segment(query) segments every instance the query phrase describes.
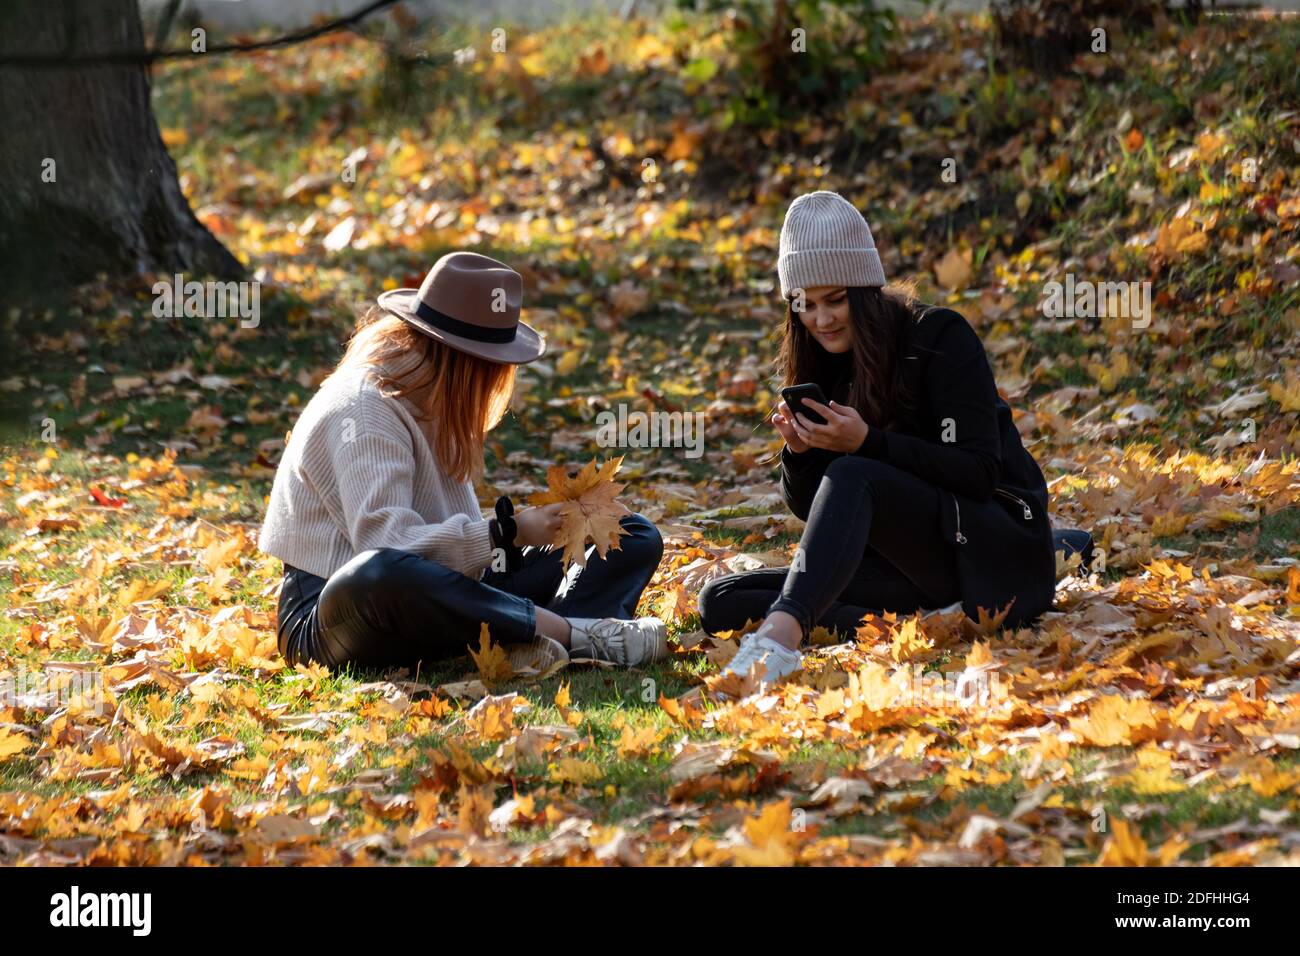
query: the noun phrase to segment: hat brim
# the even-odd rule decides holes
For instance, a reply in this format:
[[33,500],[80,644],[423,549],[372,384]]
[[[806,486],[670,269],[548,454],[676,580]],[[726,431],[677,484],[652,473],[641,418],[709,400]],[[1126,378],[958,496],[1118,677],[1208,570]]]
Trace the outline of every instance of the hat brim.
[[537,331],[522,321],[518,322],[515,339],[506,343],[484,342],[446,332],[435,327],[416,314],[419,289],[395,289],[380,294],[377,298],[378,305],[387,312],[402,319],[426,335],[450,347],[489,361],[506,364],[525,364],[540,358],[546,351],[545,341]]

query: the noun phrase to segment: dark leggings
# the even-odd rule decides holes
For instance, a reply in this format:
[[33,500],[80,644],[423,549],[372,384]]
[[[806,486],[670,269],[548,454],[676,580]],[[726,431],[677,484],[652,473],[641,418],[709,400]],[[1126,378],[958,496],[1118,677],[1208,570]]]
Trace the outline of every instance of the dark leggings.
[[487,623],[492,641],[498,644],[527,643],[535,637],[535,606],[543,606],[566,618],[632,617],[642,592],[656,570],[663,551],[661,535],[650,521],[640,514],[624,517],[620,548],[599,559],[589,547],[586,568],[572,567],[566,575],[559,550],[524,548],[524,567],[514,574],[489,569],[479,581],[419,555],[394,549],[375,549],[357,555],[327,579],[287,566],[279,602],[278,635],[280,652],[291,663],[314,661],[332,668],[352,664],[363,667],[415,666],[420,662],[464,655],[468,644],[477,647],[481,623]]
[[921,608],[945,606],[959,600],[953,549],[940,538],[940,490],[927,482],[887,464],[847,454],[830,462],[814,497],[794,565],[789,569],[767,569],[728,575],[709,582],[698,597],[704,630],[712,633],[743,628],[748,620],[760,621],[772,610],[788,611],[801,625],[806,636],[813,625],[822,625],[848,638],[868,612],[908,613]]

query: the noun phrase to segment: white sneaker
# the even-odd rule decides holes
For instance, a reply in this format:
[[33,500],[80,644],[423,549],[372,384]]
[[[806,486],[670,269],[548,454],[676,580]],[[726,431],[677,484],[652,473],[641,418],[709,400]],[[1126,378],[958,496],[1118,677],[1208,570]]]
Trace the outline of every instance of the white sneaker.
[[798,650],[792,649],[768,637],[754,633],[743,638],[737,652],[722,673],[746,677],[757,663],[760,686],[773,683],[802,668],[802,655]]
[[609,662],[624,666],[636,666],[661,659],[668,655],[667,630],[663,621],[654,617],[644,617],[633,620],[605,619],[569,619],[571,634],[569,654],[571,659],[590,659]]
[[537,635],[531,644],[510,644],[506,650],[508,660],[516,674],[532,670],[539,674],[546,674],[559,663],[568,661],[570,657],[568,650],[556,640],[542,635]]

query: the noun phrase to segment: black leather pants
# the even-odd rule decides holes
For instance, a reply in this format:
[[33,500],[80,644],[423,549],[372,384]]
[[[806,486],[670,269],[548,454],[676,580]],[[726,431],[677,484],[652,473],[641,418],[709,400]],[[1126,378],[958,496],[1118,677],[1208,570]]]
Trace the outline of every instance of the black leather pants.
[[360,667],[414,666],[421,662],[464,655],[468,644],[477,647],[481,623],[486,622],[494,644],[530,642],[535,635],[535,606],[540,605],[566,618],[632,617],[640,597],[658,565],[664,548],[659,532],[647,518],[636,513],[621,520],[628,533],[602,560],[589,548],[586,569],[574,566],[566,576],[559,550],[524,548],[524,566],[514,574],[489,570],[478,581],[421,556],[393,549],[377,549],[358,554],[327,580],[287,565],[278,608],[278,640],[280,652],[290,664],[313,661],[334,669],[350,663]]

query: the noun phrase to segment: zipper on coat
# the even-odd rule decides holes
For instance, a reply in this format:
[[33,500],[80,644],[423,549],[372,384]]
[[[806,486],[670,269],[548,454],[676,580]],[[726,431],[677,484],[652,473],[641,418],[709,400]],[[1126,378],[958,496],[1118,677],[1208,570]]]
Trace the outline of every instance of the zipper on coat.
[[967,543],[967,539],[962,533],[960,527],[960,508],[956,496],[952,495],[956,512],[956,526],[955,539],[956,543],[961,544]]
[[1001,488],[996,488],[995,491],[1019,503],[1024,511],[1024,517],[1026,521],[1032,520],[1032,513],[1030,508],[1024,500],[1013,494]]

